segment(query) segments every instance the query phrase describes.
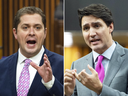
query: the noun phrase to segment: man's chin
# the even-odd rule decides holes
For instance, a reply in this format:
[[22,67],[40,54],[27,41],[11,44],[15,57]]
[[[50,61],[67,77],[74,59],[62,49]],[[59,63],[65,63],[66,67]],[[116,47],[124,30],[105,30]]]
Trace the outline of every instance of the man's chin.
[[31,49],[27,49],[26,52],[29,54],[33,54],[37,53],[35,48]]
[[31,56],[29,55],[33,56],[37,55],[39,53],[40,49],[36,47],[34,48],[28,48],[26,47],[24,51],[25,52],[27,53],[24,53],[28,55]]
[[93,46],[90,48],[96,52],[101,51],[102,48],[99,46]]

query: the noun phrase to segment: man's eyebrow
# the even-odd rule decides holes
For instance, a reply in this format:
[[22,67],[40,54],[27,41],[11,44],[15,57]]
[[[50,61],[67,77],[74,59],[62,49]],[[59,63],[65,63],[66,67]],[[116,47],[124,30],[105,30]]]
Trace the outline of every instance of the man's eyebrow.
[[44,27],[40,24],[35,24],[34,27],[42,27],[40,28]]
[[20,26],[23,26],[25,25],[28,26],[30,25],[25,23]]
[[100,24],[100,22],[92,22],[92,24]]
[[[31,26],[29,24],[25,23],[20,26],[22,26],[26,25],[27,26]],[[34,26],[43,26],[40,24],[34,24]]]
[[21,25],[28,25],[30,24],[24,23]]
[[40,24],[36,24],[33,26],[43,26]]
[[87,23],[81,26],[85,27],[83,26],[88,26],[90,24]]

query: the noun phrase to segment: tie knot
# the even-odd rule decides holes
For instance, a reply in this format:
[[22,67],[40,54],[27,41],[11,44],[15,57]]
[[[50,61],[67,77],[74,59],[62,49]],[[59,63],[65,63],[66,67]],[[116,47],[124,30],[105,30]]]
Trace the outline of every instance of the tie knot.
[[29,66],[31,61],[30,59],[25,59],[25,65],[23,66]]
[[105,56],[99,55],[98,57],[98,61],[102,61],[104,57]]

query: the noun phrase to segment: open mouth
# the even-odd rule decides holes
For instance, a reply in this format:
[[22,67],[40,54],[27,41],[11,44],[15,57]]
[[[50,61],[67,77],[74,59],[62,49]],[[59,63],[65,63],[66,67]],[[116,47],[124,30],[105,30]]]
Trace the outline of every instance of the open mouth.
[[91,40],[91,42],[96,42],[101,40],[99,39],[95,39]]
[[29,40],[28,39],[27,44],[35,44],[37,42],[34,40]]
[[90,43],[93,45],[96,45],[100,43],[98,42],[102,40],[100,39],[92,39],[91,41],[90,39]]

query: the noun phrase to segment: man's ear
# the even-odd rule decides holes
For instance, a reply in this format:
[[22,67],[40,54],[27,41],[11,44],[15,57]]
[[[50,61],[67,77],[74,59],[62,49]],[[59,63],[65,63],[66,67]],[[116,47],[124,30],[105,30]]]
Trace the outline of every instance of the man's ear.
[[16,40],[17,38],[17,33],[15,28],[13,28],[13,34],[15,38]]
[[44,31],[44,40],[46,38],[47,32],[47,28],[45,28]]
[[109,27],[109,32],[112,33],[114,29],[114,24],[112,22]]

